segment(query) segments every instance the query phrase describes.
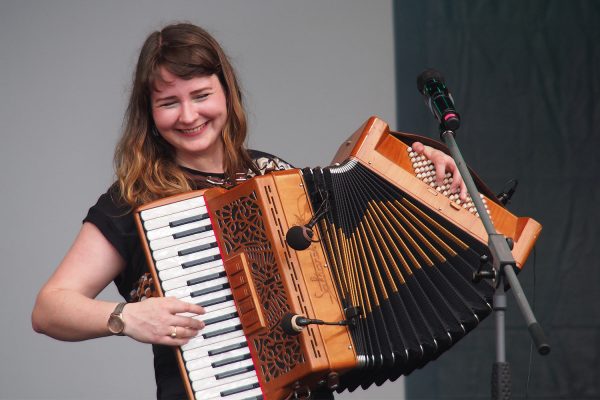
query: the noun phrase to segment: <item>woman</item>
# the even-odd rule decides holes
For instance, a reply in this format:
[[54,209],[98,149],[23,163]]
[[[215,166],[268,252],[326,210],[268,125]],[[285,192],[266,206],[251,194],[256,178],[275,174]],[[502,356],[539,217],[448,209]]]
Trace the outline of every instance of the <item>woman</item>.
[[[177,315],[183,313],[204,314],[202,307],[172,298],[152,297],[152,285],[134,224],[132,210],[149,201],[182,192],[219,185],[227,186],[269,170],[290,168],[289,164],[273,155],[245,149],[246,120],[240,91],[233,68],[218,43],[204,29],[188,24],[176,24],[153,33],[146,39],[139,56],[126,115],[125,129],[115,152],[116,181],[89,211],[71,248],[39,294],[32,315],[32,322],[34,330],[60,340],[76,341],[117,334],[126,335],[137,341],[153,344],[157,397],[161,399],[184,399],[185,394],[171,346],[180,346],[186,343],[204,327],[203,320]],[[451,159],[440,152],[417,143],[414,148],[436,161],[441,170],[457,171]],[[127,303],[99,301],[95,298],[112,280]],[[457,175],[454,184],[458,187],[462,183]]]

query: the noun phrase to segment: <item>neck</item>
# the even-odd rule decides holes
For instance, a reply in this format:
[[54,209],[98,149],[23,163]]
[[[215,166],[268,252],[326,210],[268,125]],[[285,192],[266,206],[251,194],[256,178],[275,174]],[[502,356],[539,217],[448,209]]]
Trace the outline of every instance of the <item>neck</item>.
[[176,159],[177,163],[182,166],[200,171],[208,173],[224,173],[224,150],[222,144],[217,149],[213,149],[209,152],[204,152],[200,154],[196,153],[190,154],[177,154]]

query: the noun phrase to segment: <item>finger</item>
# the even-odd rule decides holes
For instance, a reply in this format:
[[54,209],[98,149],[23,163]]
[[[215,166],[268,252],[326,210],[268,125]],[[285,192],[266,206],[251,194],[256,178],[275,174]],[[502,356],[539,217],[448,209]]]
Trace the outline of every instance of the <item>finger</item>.
[[205,323],[201,320],[193,318],[181,316],[176,315],[172,320],[171,325],[180,327],[184,327],[191,328],[197,330],[203,329],[205,327]]
[[171,300],[168,305],[168,311],[173,314],[178,313],[191,313],[200,315],[205,313],[204,308],[196,304],[185,302],[174,298],[170,298]]
[[169,336],[164,336],[158,341],[158,345],[159,344],[170,346],[182,346],[186,344],[190,341],[191,337],[177,338],[172,338]]
[[453,173],[453,180],[452,184],[450,188],[452,193],[458,193],[461,201],[466,201],[467,197],[467,193],[466,186],[458,169],[459,168],[454,168]]
[[413,150],[419,154],[423,154],[425,147],[421,142],[414,142],[411,147]]
[[448,164],[442,159],[434,159],[436,160],[432,160],[435,169],[436,181],[437,185],[443,185],[443,181],[445,177],[446,171]]
[[194,337],[198,334],[199,330],[185,327],[177,326],[173,326],[169,327],[169,332],[166,336],[174,340],[177,339],[188,339]]
[[468,193],[464,180],[463,181],[461,177],[460,194],[460,196],[461,200],[466,201],[467,199],[467,195]]

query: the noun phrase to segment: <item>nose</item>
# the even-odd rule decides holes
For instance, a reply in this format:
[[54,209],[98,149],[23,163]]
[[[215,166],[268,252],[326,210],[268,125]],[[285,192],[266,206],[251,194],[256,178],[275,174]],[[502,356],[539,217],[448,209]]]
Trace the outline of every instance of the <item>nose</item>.
[[194,108],[194,105],[191,103],[186,101],[182,103],[180,116],[179,117],[180,122],[185,124],[189,124],[193,123],[196,119],[197,117],[197,113]]

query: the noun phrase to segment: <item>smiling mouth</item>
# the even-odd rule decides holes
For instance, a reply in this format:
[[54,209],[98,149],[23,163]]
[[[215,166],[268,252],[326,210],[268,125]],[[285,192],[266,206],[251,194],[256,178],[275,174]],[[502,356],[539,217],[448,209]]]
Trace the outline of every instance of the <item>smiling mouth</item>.
[[203,128],[207,126],[208,121],[206,121],[206,122],[193,128],[187,129],[179,129],[177,130],[185,135],[193,135],[198,133],[202,131]]

